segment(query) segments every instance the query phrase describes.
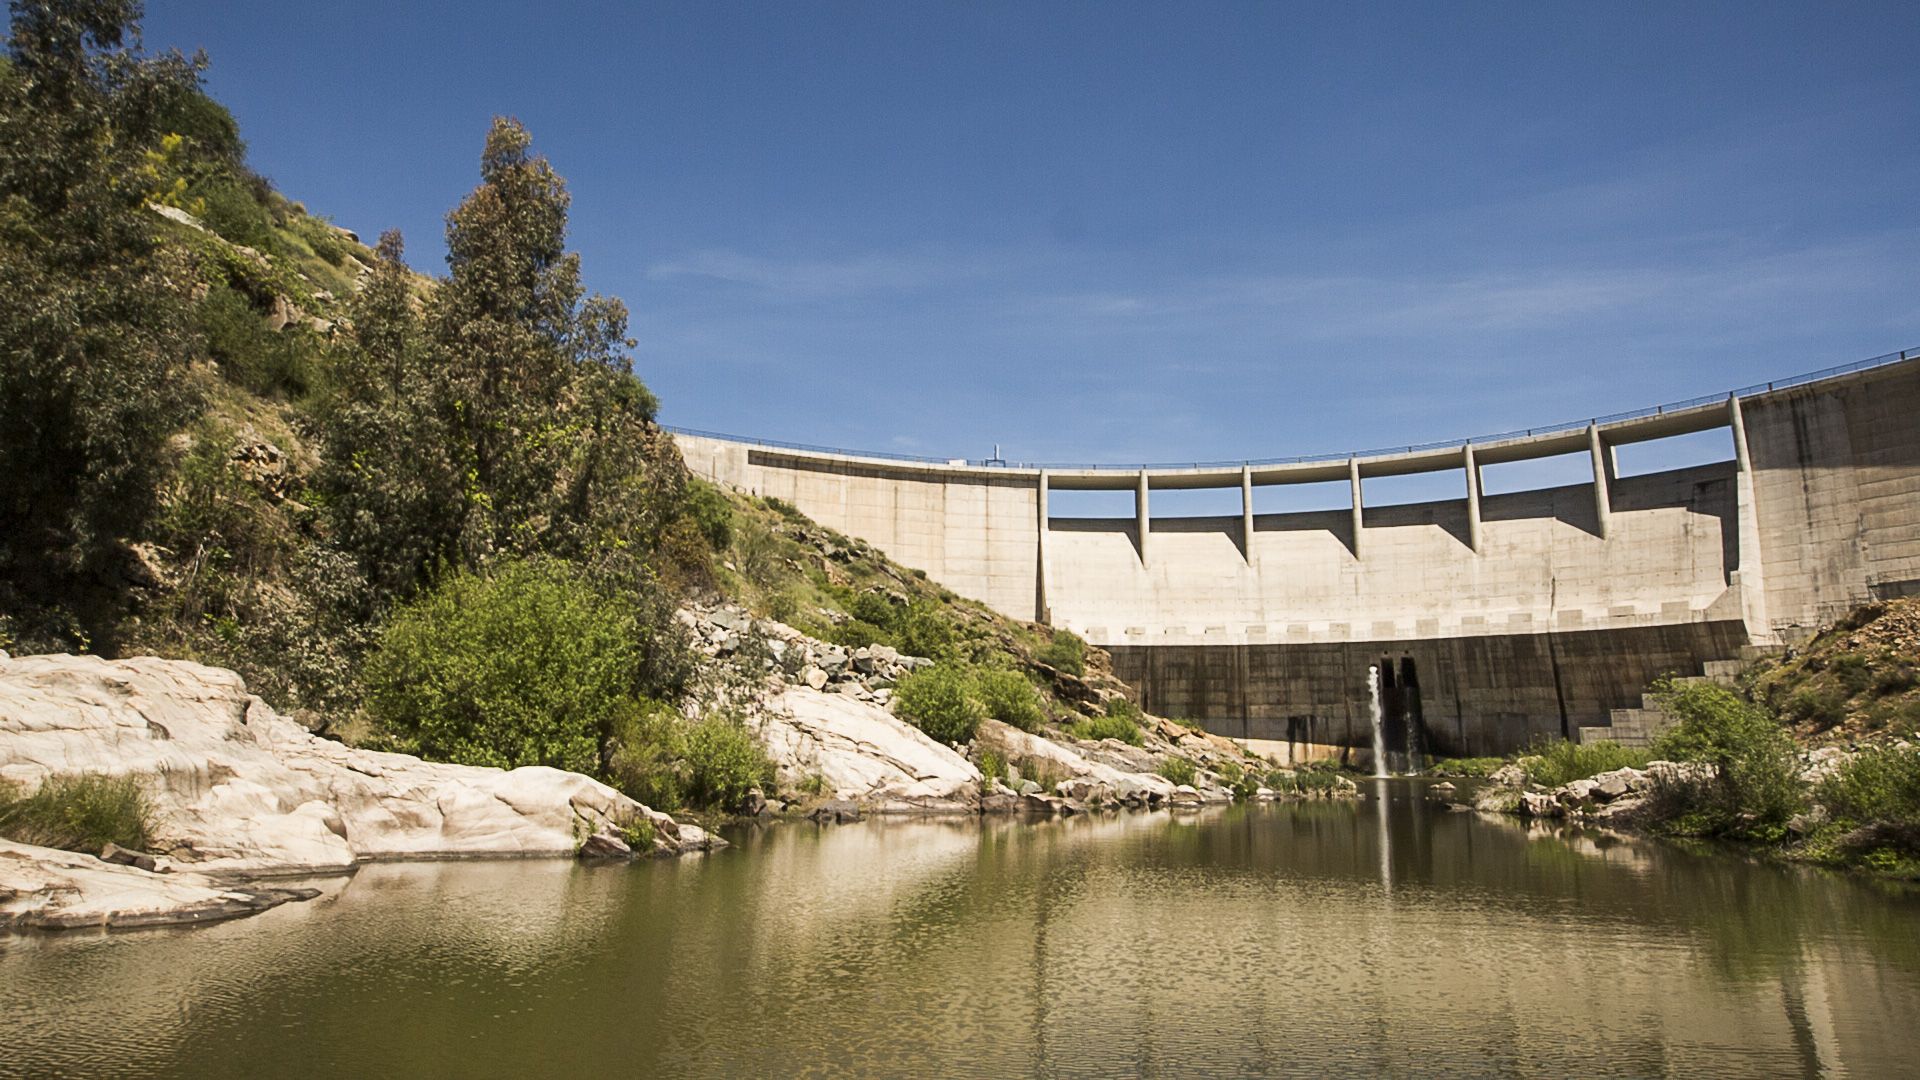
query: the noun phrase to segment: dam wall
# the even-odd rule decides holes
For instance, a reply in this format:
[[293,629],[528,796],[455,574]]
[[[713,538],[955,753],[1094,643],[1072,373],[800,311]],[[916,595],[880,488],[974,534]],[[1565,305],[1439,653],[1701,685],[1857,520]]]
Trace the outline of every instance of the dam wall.
[[[1635,707],[1648,681],[1663,674],[1700,674],[1704,662],[1736,658],[1744,645],[1794,642],[1861,602],[1920,591],[1920,359],[1899,354],[1816,375],[1632,413],[1458,442],[1264,461],[1118,467],[1033,465],[859,454],[676,431],[690,469],[711,480],[790,502],[806,514],[1007,615],[1068,628],[1113,652],[1117,674],[1138,688],[1150,712],[1199,720],[1211,731],[1236,737],[1365,746],[1372,735],[1371,667],[1387,672],[1394,723],[1408,725],[1431,753],[1494,754],[1607,721],[1610,709]],[[1727,434],[1726,461],[1647,475],[1619,476],[1617,446],[1717,429]],[[1594,482],[1487,496],[1480,475],[1487,464],[1583,454]],[[1255,515],[1253,493],[1259,486],[1344,481],[1353,496],[1344,510]],[[1381,507],[1365,502],[1369,478],[1449,471],[1461,477],[1461,498]],[[1240,515],[1154,518],[1154,490],[1238,488]],[[1125,519],[1052,517],[1048,493],[1062,489],[1132,491],[1136,514]]]

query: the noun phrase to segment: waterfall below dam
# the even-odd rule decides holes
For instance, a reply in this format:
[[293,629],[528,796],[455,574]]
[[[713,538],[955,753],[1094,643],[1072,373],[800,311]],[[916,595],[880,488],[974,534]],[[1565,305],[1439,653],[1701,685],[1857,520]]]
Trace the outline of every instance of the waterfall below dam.
[[1371,718],[1373,773],[1374,777],[1385,777],[1389,775],[1386,745],[1385,722],[1381,696],[1381,674],[1379,665],[1370,665],[1368,671]]

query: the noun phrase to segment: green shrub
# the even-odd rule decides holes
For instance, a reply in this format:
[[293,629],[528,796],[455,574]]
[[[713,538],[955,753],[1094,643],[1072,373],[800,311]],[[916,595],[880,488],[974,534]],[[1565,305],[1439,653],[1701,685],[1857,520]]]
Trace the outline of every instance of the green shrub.
[[1849,695],[1861,693],[1873,684],[1873,673],[1866,657],[1854,652],[1833,657],[1826,668],[1843,690]]
[[1171,756],[1161,762],[1155,771],[1162,777],[1177,785],[1193,786],[1197,775],[1197,768],[1191,760],[1183,757]]
[[1221,763],[1216,770],[1223,783],[1232,793],[1236,801],[1249,801],[1254,798],[1261,784],[1261,777],[1236,762],[1228,761]]
[[622,838],[635,854],[647,854],[653,851],[657,831],[652,821],[644,817],[637,817],[632,821],[621,827],[620,832]]
[[1106,703],[1105,714],[1110,717],[1123,719],[1138,726],[1141,722],[1143,714],[1138,706],[1130,700],[1123,698],[1112,698]]
[[1084,676],[1086,643],[1074,633],[1058,628],[1053,633],[1050,642],[1036,653],[1036,660],[1059,671],[1076,676]]
[[733,535],[733,509],[725,495],[711,484],[697,478],[689,480],[685,497],[685,509],[688,516],[694,521],[712,549],[721,553],[731,547]]
[[943,662],[916,671],[904,677],[896,688],[893,701],[898,714],[935,739],[952,744],[962,743],[972,738],[985,714],[985,709],[975,696],[971,674],[961,664]]
[[252,186],[233,174],[223,172],[212,175],[190,187],[189,195],[204,201],[203,221],[211,231],[230,242],[247,246],[265,252],[273,247],[272,220],[267,210],[257,199]]
[[777,621],[790,624],[800,611],[801,602],[793,590],[781,590],[767,599],[767,610],[770,617]]
[[831,627],[828,638],[834,643],[850,649],[866,648],[876,644],[891,645],[892,635],[883,628],[858,618],[854,618]]
[[0,835],[21,843],[96,854],[109,843],[141,852],[151,844],[153,811],[143,782],[137,777],[85,774],[49,776],[32,795],[21,796],[13,784],[0,780]]
[[608,779],[619,790],[655,810],[672,811],[686,806],[730,812],[739,808],[750,789],[772,790],[776,778],[773,764],[750,732],[736,718],[714,714],[691,723],[672,707],[651,701],[620,709],[613,723],[609,744]]
[[1031,683],[1019,672],[1003,669],[984,669],[977,672],[974,679],[975,691],[988,716],[1029,732],[1039,732],[1045,719],[1037,692]]
[[304,326],[292,326],[278,332],[268,329],[264,316],[243,293],[226,285],[214,285],[194,311],[210,352],[226,379],[264,396],[278,395],[291,399],[303,398],[314,385],[322,347],[318,338]]
[[1289,792],[1308,793],[1336,788],[1340,781],[1336,770],[1301,768],[1294,770],[1271,769],[1265,776],[1265,786],[1277,792]]
[[877,592],[865,592],[855,595],[847,610],[854,618],[877,627],[891,629],[895,626],[899,616],[899,611],[887,596]]
[[1548,744],[1536,754],[1522,759],[1530,780],[1545,787],[1554,787],[1625,767],[1642,768],[1652,759],[1652,755],[1644,750],[1625,747],[1609,739],[1591,743],[1577,743],[1563,740]]
[[367,708],[373,719],[432,759],[505,767],[545,765],[591,773],[599,771],[603,740],[615,718],[632,710],[635,675],[641,661],[630,607],[598,594],[576,569],[558,561],[538,558],[499,564],[490,576],[458,572],[420,599],[399,609],[381,630],[378,648],[366,664]]
[[1031,781],[1038,785],[1042,792],[1051,793],[1055,791],[1059,782],[1068,779],[1070,775],[1062,764],[1048,758],[1034,756],[1016,759],[1011,765],[1022,781]]
[[992,749],[980,750],[978,766],[982,775],[982,793],[991,793],[995,781],[1005,779],[1007,764],[1002,755]]
[[1428,770],[1429,775],[1444,777],[1478,778],[1490,776],[1507,763],[1505,758],[1489,757],[1479,758],[1445,758],[1435,761]]
[[1785,822],[1802,808],[1806,796],[1798,775],[1798,759],[1792,740],[1778,722],[1732,692],[1716,685],[1660,683],[1655,689],[1663,710],[1678,721],[1654,741],[1655,757],[1713,765],[1715,773],[1711,778],[1666,783],[1657,788],[1654,810],[1671,831],[1694,835],[1720,835],[1763,841],[1779,840],[1785,833]]
[[686,749],[685,721],[676,709],[656,701],[624,702],[610,723],[607,781],[633,799],[656,810],[670,812],[683,806],[688,782],[684,761]]
[[1910,852],[1920,855],[1920,807],[1920,751],[1885,747],[1866,749],[1845,762],[1819,785],[1816,800],[1828,809],[1834,820],[1845,825],[1870,827],[1902,839]]
[[775,777],[774,766],[762,748],[741,722],[729,716],[709,715],[693,725],[686,735],[687,795],[691,804],[704,808],[728,811],[738,810],[751,788],[772,789]]
[[1920,677],[1913,668],[1902,663],[1878,671],[1873,684],[1873,692],[1879,696],[1886,696],[1905,692],[1920,684]]
[[1115,715],[1105,715],[1074,722],[1065,726],[1068,733],[1077,738],[1090,741],[1097,741],[1110,738],[1117,739],[1130,745],[1138,746],[1143,744],[1143,734],[1138,724],[1125,716]]
[[1788,701],[1786,710],[1789,716],[1796,721],[1811,724],[1819,730],[1826,730],[1845,720],[1847,699],[1845,695],[1834,689],[1806,686],[1793,693]]
[[916,600],[899,613],[896,624],[896,647],[908,655],[940,659],[953,655],[956,632],[952,623],[934,604]]

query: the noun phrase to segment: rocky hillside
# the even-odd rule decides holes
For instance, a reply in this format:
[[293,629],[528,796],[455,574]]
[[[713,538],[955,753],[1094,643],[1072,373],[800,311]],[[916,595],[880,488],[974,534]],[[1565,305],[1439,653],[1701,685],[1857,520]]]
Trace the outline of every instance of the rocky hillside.
[[1878,743],[1920,737],[1920,596],[1863,607],[1782,658],[1757,662],[1743,677],[1744,686],[1753,699],[1783,717],[1798,741],[1810,746]]
[[[790,811],[840,822],[871,813],[1011,813],[1074,814],[1104,807],[1195,806],[1232,800],[1357,795],[1353,782],[1331,774],[1275,769],[1229,740],[1157,718],[1126,721],[1119,737],[1083,730],[1103,690],[1120,702],[1118,683],[1094,685],[1017,651],[1019,639],[1035,629],[1001,626],[978,655],[986,661],[1022,662],[1035,680],[1054,680],[1085,700],[1084,711],[1050,696],[1045,720],[1024,729],[988,716],[966,742],[955,746],[933,738],[897,714],[896,686],[943,663],[880,644],[854,647],[828,642],[728,602],[691,606],[680,613],[720,678],[704,707],[739,710],[775,765],[776,789],[757,794],[751,810],[768,815]],[[858,556],[878,571],[892,566],[869,550]],[[969,606],[966,610],[989,621],[1002,618]]]

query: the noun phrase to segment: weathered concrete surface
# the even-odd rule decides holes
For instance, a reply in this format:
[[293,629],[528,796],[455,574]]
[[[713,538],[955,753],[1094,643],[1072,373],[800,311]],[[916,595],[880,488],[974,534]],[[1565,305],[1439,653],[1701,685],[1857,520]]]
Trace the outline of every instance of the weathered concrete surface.
[[1050,602],[1055,622],[1105,646],[1176,646],[1407,640],[1672,624],[1741,617],[1737,596],[1729,593],[1729,567],[1738,565],[1730,465],[1630,478],[1615,485],[1611,540],[1600,540],[1591,489],[1587,484],[1484,498],[1481,553],[1470,548],[1465,500],[1368,508],[1364,555],[1355,559],[1342,529],[1345,511],[1256,516],[1251,561],[1239,558],[1234,517],[1180,518],[1155,522],[1154,560],[1143,567],[1134,553],[1129,523],[1107,519],[1056,519],[1051,530]]
[[1768,616],[1773,627],[1790,639],[1800,639],[1870,598],[1885,599],[1920,593],[1920,370],[1913,362],[1744,399],[1742,405],[1754,474],[1754,492]]
[[316,737],[249,694],[237,673],[182,661],[53,655],[0,660],[0,776],[33,787],[53,773],[92,773],[146,777],[157,810],[156,847],[182,868],[234,877],[343,871],[366,859],[496,855],[570,855],[586,839],[644,819],[653,822],[659,854],[706,849],[720,842],[583,775],[538,766],[508,770],[425,762],[411,756],[363,751]]
[[920,570],[950,589],[1020,618],[1033,618],[1038,590],[1038,473],[1017,475],[965,470],[905,470],[844,458],[785,452],[722,440],[679,435],[675,441],[692,472],[760,495],[785,499],[822,524],[875,545],[895,561]]
[[1561,633],[1319,643],[1218,646],[1111,646],[1116,676],[1140,688],[1143,708],[1158,715],[1207,719],[1209,730],[1232,737],[1281,742],[1305,748],[1317,745],[1368,746],[1372,720],[1366,670],[1386,658],[1413,661],[1418,674],[1426,751],[1451,756],[1482,756],[1520,749],[1540,737],[1569,737],[1583,724],[1602,723],[1612,709],[1637,705],[1649,681],[1696,665],[1700,655],[1734,655],[1746,638],[1737,620]]

